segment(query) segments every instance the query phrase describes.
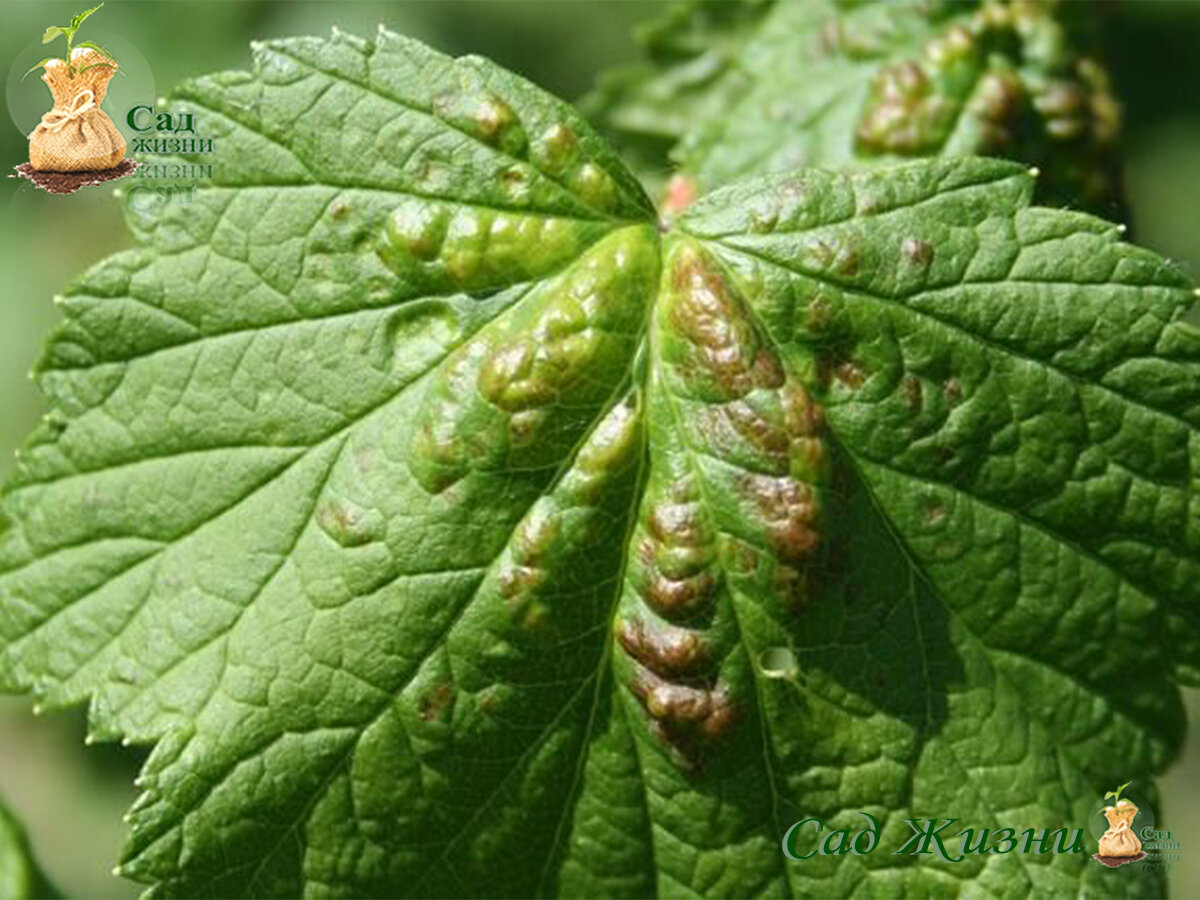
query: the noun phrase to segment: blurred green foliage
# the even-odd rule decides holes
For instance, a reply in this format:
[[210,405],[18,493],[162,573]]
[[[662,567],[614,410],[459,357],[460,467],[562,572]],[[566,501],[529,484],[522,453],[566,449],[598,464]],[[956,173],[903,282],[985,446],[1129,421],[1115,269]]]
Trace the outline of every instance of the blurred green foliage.
[[[247,66],[249,40],[328,31],[334,25],[348,32],[371,33],[379,22],[452,53],[482,53],[569,99],[585,93],[598,70],[636,57],[629,33],[634,24],[662,13],[660,0],[432,0],[332,2],[129,2],[111,0],[88,24],[92,38],[107,47],[106,34],[140,49],[150,63],[157,93],[191,74]],[[1136,240],[1183,264],[1196,279],[1200,273],[1200,53],[1200,2],[1129,1],[1107,7],[1102,23],[1115,87],[1125,106],[1126,178]],[[25,821],[43,865],[69,896],[132,897],[137,889],[109,875],[124,835],[121,815],[136,795],[132,784],[142,753],[115,747],[83,747],[83,714],[34,719],[25,700],[0,701],[0,791]],[[12,451],[41,415],[40,399],[25,375],[58,316],[50,298],[86,267],[129,242],[110,185],[59,198],[32,189],[27,182],[7,179],[0,183],[0,271],[5,274],[3,325],[0,329],[0,443],[6,472]],[[1163,823],[1181,844],[1182,860],[1172,869],[1172,890],[1177,897],[1200,896],[1200,691],[1190,692],[1192,730],[1185,757],[1162,782]],[[41,0],[10,0],[0,5],[0,58],[7,67],[39,41],[46,23],[67,19],[86,4]],[[27,159],[26,138],[7,115],[0,125],[1,157],[11,166]],[[32,76],[20,90],[36,95],[46,90]]]

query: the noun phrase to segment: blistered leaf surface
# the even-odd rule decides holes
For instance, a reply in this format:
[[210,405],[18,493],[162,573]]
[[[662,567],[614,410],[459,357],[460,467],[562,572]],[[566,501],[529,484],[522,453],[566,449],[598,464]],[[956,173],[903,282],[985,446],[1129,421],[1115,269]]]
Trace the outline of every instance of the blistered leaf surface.
[[605,75],[585,106],[591,115],[635,153],[649,182],[665,168],[667,152],[702,192],[760,173],[810,166],[868,168],[916,157],[978,155],[1001,156],[1039,165],[1044,171],[1039,197],[1046,202],[1120,216],[1119,172],[1115,154],[1120,115],[1105,73],[1093,57],[1095,18],[1104,12],[1098,5],[1034,0],[1026,3],[905,1],[882,3],[686,0],[641,34],[646,57],[643,63]]
[[[37,376],[53,407],[4,493],[9,526],[0,544],[0,679],[54,707],[89,701],[96,735],[156,745],[142,777],[123,871],[165,896],[833,896],[971,891],[980,896],[1161,894],[1158,876],[1107,870],[1078,855],[986,855],[955,864],[889,853],[910,835],[905,817],[953,816],[978,827],[1083,827],[1104,789],[1166,766],[1184,726],[1175,679],[1199,672],[1200,531],[1194,477],[1200,446],[1200,334],[1180,321],[1193,296],[1182,276],[1096,218],[1030,206],[1033,176],[1017,165],[967,158],[851,176],[804,170],[744,183],[704,199],[663,232],[631,174],[569,108],[499,68],[382,33],[377,39],[280,40],[257,47],[255,71],[199,78],[175,94],[223,147],[215,178],[186,203],[133,213],[137,248],[102,262],[73,285]],[[786,863],[779,838],[805,815],[857,830],[864,810],[884,822],[880,853]]]

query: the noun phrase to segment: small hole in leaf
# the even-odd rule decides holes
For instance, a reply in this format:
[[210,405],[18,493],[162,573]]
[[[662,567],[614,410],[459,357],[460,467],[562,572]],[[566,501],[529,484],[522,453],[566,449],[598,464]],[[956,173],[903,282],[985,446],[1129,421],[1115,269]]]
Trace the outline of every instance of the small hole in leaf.
[[763,651],[759,660],[762,671],[765,676],[773,678],[794,678],[799,670],[794,652],[788,647],[772,647]]

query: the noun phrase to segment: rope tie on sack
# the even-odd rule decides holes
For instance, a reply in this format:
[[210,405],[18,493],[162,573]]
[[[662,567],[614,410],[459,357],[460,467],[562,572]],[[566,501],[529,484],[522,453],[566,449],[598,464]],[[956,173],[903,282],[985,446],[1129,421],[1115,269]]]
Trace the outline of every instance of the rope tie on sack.
[[81,117],[88,112],[97,107],[94,92],[90,89],[85,89],[73,97],[69,105],[65,107],[54,107],[42,117],[37,129],[51,133],[57,133],[70,122]]

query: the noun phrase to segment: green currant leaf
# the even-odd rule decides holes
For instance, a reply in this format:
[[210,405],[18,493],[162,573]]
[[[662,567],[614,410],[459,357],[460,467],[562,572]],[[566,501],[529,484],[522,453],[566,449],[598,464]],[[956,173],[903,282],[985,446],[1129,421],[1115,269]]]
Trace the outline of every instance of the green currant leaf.
[[635,35],[646,57],[642,62],[601,73],[594,90],[580,101],[580,110],[618,143],[628,161],[635,166],[643,182],[658,191],[669,173],[669,154],[678,141],[701,123],[720,117],[748,86],[738,69],[743,46],[757,33],[772,4],[763,0],[695,0],[671,4],[662,19],[643,24]]
[[584,108],[611,133],[643,154],[643,169],[665,169],[664,148],[703,192],[751,175],[806,166],[869,167],[914,157],[978,155],[1002,156],[1037,164],[1044,172],[1039,195],[1042,201],[1121,216],[1119,172],[1115,151],[1120,115],[1103,70],[1090,55],[1096,7],[1089,4],[966,2],[847,3],[830,0],[796,3],[689,1],[677,6],[664,22],[646,32],[646,62],[605,76]]
[[[122,870],[161,896],[886,896],[972,890],[989,895],[1161,895],[1160,875],[1107,870],[1080,854],[972,854],[959,863],[893,853],[911,834],[905,818],[954,817],[977,829],[1084,827],[1106,786],[1161,771],[1178,749],[1184,724],[1176,680],[1200,674],[1200,543],[1193,476],[1200,447],[1200,333],[1180,321],[1194,295],[1179,273],[1090,216],[1030,206],[1034,177],[1016,164],[976,159],[930,161],[850,176],[802,170],[740,183],[703,199],[665,230],[631,174],[571,108],[482,59],[454,60],[384,31],[376,38],[287,39],[256,45],[254,71],[202,77],[175,91],[172,112],[193,114],[222,150],[191,203],[129,206],[136,248],[102,262],[73,285],[36,375],[52,406],[3,494],[9,527],[0,537],[0,684],[54,708],[89,701],[94,736],[151,745]],[[810,815],[857,830],[863,811],[883,825],[879,852],[787,862],[779,844],[790,824]]]

